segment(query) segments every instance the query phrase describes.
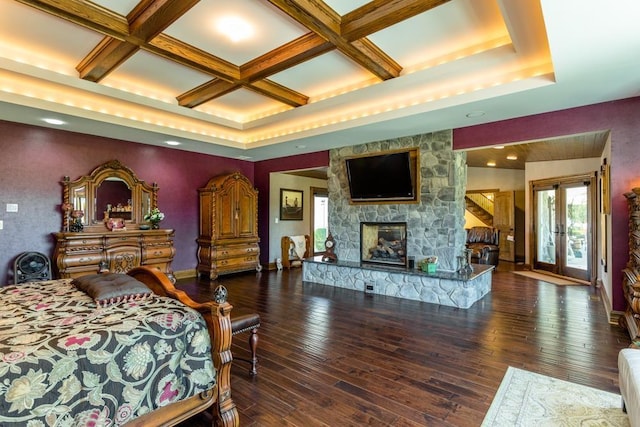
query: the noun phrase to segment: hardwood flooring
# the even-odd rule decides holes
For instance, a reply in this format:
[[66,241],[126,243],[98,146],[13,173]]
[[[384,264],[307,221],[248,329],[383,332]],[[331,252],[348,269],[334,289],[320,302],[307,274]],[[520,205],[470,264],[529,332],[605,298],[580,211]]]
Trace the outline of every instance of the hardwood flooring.
[[[176,285],[198,300],[209,298],[218,284],[226,285],[235,313],[258,311],[261,317],[258,350],[258,376],[250,377],[248,363],[235,361],[232,370],[232,396],[239,410],[241,426],[480,426],[508,366],[512,366],[609,391],[618,393],[617,353],[631,343],[625,330],[608,323],[598,292],[590,286],[559,286],[514,274],[510,263],[502,263],[494,275],[491,293],[466,310],[301,282],[301,269],[223,276],[215,281],[183,278]],[[246,335],[234,336],[233,351],[236,356],[248,357]],[[206,417],[198,415],[182,426],[207,426]]]

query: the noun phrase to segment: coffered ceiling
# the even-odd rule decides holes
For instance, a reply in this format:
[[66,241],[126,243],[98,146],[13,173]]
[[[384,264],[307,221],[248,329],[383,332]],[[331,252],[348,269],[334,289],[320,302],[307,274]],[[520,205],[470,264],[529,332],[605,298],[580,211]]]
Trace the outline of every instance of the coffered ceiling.
[[[320,0],[101,0],[93,2],[77,0],[0,0],[0,119],[45,126],[43,117],[62,119],[62,129],[162,146],[169,140],[180,142],[179,149],[254,161],[487,122],[640,95],[640,37],[635,29],[640,6],[633,0],[603,3],[599,0]],[[218,29],[221,18],[236,18],[234,30],[246,25],[253,33],[243,40],[232,40]]]

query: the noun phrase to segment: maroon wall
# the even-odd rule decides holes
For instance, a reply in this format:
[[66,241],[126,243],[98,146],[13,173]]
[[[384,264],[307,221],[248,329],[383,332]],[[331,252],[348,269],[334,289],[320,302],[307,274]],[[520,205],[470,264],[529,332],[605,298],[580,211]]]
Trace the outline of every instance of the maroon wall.
[[[51,255],[53,248],[52,233],[61,229],[60,205],[62,194],[61,180],[66,174],[73,179],[90,173],[97,165],[116,158],[136,172],[140,179],[159,184],[159,206],[167,217],[161,226],[176,229],[176,257],[172,267],[177,271],[193,269],[197,265],[198,201],[197,189],[206,184],[212,176],[238,170],[247,176],[259,190],[259,232],[261,239],[262,263],[267,264],[269,233],[269,173],[325,166],[329,165],[329,152],[325,151],[253,163],[189,152],[0,121],[0,219],[4,221],[4,230],[0,230],[0,281],[5,282],[15,256],[22,251],[40,251]],[[626,202],[622,194],[640,185],[640,174],[637,167],[640,155],[640,98],[629,99],[458,129],[453,132],[454,149],[462,149],[608,129],[612,138],[611,172],[613,261],[610,270],[612,281],[614,309],[622,310],[625,306],[621,285],[621,271],[628,258],[628,226]],[[19,203],[19,213],[5,213],[5,203]]]
[[622,288],[622,270],[628,260],[628,221],[626,201],[623,194],[632,188],[640,186],[640,169],[638,165],[640,161],[640,97],[622,100],[497,122],[454,130],[453,137],[454,149],[460,149],[494,145],[602,130],[611,130],[611,136],[611,176],[612,264],[609,270],[612,286],[612,302],[614,310],[625,310],[625,301]]
[[[62,197],[62,187],[60,181],[67,175],[73,180],[90,173],[95,167],[109,160],[117,159],[133,170],[140,179],[150,183],[157,182],[159,187],[158,200],[159,208],[166,216],[160,227],[175,229],[176,256],[172,266],[175,271],[194,269],[197,264],[197,245],[199,214],[198,188],[204,186],[212,176],[238,170],[254,182],[253,166],[250,162],[104,138],[58,130],[0,121],[0,220],[4,220],[4,229],[0,231],[0,283],[10,282],[8,273],[12,271],[14,258],[22,251],[39,251],[51,256],[54,248],[53,232],[61,231],[62,214],[60,208]],[[18,203],[19,213],[5,213],[7,203]]]
[[329,151],[319,152],[263,161],[255,163],[255,184],[259,192],[259,233],[261,240],[260,244],[261,258],[261,264],[268,265],[269,237],[269,201],[270,179],[270,173],[277,172],[306,169],[329,166]]

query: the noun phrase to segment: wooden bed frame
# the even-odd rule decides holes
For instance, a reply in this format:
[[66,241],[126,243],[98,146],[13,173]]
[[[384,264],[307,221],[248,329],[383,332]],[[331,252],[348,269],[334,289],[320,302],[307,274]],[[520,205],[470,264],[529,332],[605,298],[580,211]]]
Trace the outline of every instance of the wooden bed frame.
[[[281,248],[282,266],[289,269],[293,266],[300,266],[302,265],[301,261],[303,261],[297,257],[295,258],[289,258],[289,252],[290,246],[292,242],[290,236],[283,236],[281,239]],[[305,248],[304,259],[310,256],[310,235],[304,235],[305,239]]]
[[216,288],[213,301],[202,303],[195,302],[184,292],[175,288],[167,276],[158,270],[147,267],[137,267],[127,272],[127,274],[144,283],[157,295],[166,296],[177,300],[201,313],[206,322],[211,340],[213,361],[217,374],[215,387],[196,396],[173,403],[137,418],[127,423],[126,426],[173,426],[206,409],[211,408],[213,419],[213,425],[226,427],[239,425],[239,417],[235,404],[231,398],[230,379],[232,356],[231,350],[232,334],[230,315],[232,307],[226,300],[228,291],[220,285]]

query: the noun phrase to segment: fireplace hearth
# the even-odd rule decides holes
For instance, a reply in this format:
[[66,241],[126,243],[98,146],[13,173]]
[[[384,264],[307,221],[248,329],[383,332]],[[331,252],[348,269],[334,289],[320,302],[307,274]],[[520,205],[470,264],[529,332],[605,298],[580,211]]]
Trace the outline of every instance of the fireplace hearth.
[[407,266],[407,222],[362,222],[360,225],[360,237],[361,243],[360,247],[361,263],[368,263],[399,266],[403,267]]

